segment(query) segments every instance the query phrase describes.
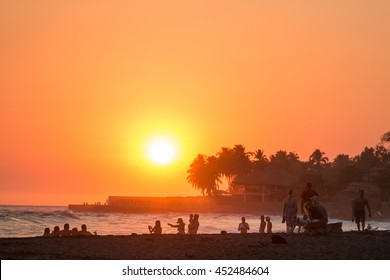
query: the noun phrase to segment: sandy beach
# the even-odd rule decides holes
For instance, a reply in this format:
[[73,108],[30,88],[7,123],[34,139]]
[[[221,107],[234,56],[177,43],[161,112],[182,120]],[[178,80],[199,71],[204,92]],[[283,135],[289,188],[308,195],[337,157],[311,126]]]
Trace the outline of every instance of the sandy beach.
[[390,231],[373,231],[369,232],[348,232],[317,235],[292,234],[294,235],[278,234],[286,239],[287,244],[272,244],[270,234],[259,234],[253,233],[244,235],[236,234],[221,235],[217,234],[186,235],[164,234],[160,236],[146,235],[73,237],[58,237],[4,238],[0,238],[0,259],[17,259],[32,260],[63,259],[67,260],[90,259],[106,260],[159,259],[203,259],[207,260],[218,259],[261,259],[278,260],[291,259],[304,260],[308,259],[313,260],[346,260],[350,259],[355,260],[361,259],[384,260],[390,259]]

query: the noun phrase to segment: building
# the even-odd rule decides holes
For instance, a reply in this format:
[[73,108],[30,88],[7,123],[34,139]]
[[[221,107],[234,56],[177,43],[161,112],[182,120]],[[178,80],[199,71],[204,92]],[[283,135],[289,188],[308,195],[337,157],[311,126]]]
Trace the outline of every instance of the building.
[[263,203],[276,202],[282,202],[287,195],[288,189],[292,188],[297,182],[297,177],[283,170],[279,169],[268,169],[261,172],[253,173],[249,175],[245,176],[239,176],[234,180],[233,184],[241,187],[242,191],[243,200],[246,202],[259,202]]

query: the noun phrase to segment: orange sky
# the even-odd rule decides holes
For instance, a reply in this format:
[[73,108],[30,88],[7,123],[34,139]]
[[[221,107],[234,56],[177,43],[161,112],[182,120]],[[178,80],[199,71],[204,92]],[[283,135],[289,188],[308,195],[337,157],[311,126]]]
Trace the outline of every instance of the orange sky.
[[[365,147],[377,144],[381,135],[390,130],[388,112],[390,101],[390,2],[385,0],[372,3],[365,1],[282,1],[238,0],[192,1],[175,0],[145,1],[0,1],[0,204],[26,204],[65,205],[69,203],[104,201],[108,195],[191,195],[198,194],[186,181],[186,171],[197,153],[213,155],[222,147],[243,144],[249,152],[261,148],[269,155],[279,150],[295,151],[305,161],[314,149],[319,148],[332,160],[339,152],[355,156]],[[145,142],[157,135],[167,135],[175,139],[179,151],[175,162],[167,166],[155,166],[147,161],[143,149]]]

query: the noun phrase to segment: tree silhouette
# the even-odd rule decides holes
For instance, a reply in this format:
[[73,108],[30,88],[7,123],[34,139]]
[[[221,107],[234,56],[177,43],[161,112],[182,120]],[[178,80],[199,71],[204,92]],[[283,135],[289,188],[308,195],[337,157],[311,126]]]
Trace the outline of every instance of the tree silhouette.
[[380,138],[382,144],[386,144],[385,143],[389,145],[390,145],[390,131],[389,131],[385,133],[381,136],[381,140]]
[[[380,137],[381,141],[375,148],[370,148],[366,147],[360,154],[352,158],[348,155],[340,154],[331,162],[320,149],[315,149],[307,161],[300,161],[298,155],[293,152],[288,153],[282,150],[278,151],[268,159],[263,151],[259,149],[253,153],[247,152],[243,145],[236,145],[232,148],[223,147],[215,156],[198,155],[193,161],[187,171],[187,181],[195,188],[201,191],[203,195],[211,195],[215,194],[219,187],[222,177],[226,178],[231,192],[235,194],[232,183],[237,175],[247,175],[251,173],[261,171],[269,167],[278,169],[282,169],[299,178],[302,186],[309,181],[323,194],[333,195],[352,182],[358,182],[362,180],[368,180],[372,183],[377,184],[382,190],[384,197],[390,197],[390,148],[386,148],[385,144],[390,145],[390,131]],[[249,156],[252,156],[252,162]]]
[[199,154],[193,161],[190,166],[190,167],[187,171],[188,176],[187,177],[187,181],[195,188],[201,191],[203,195],[209,195],[209,196],[213,195],[218,188],[220,182],[220,175],[218,171],[217,160],[215,156],[208,157],[204,155]]
[[256,172],[264,170],[264,169],[267,165],[269,161],[266,156],[263,150],[262,150],[259,149],[254,152],[250,154],[254,157],[254,161],[252,163],[252,168],[253,172]]
[[318,172],[321,172],[327,164],[329,160],[328,158],[324,156],[326,154],[319,149],[317,149],[310,155],[309,159],[309,163],[312,168]]

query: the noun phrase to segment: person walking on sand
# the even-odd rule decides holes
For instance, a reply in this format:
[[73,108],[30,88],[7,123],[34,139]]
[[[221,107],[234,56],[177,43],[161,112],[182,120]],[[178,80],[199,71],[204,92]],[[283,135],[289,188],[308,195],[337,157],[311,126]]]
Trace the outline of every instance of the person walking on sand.
[[249,225],[246,221],[245,217],[242,217],[241,220],[241,222],[238,227],[238,232],[239,230],[241,234],[246,234],[249,229],[250,229]]
[[359,197],[354,200],[352,206],[352,217],[353,215],[352,221],[356,220],[357,227],[359,232],[360,230],[360,222],[362,226],[362,228],[363,232],[365,228],[365,220],[366,216],[365,211],[365,207],[367,207],[369,218],[371,218],[371,212],[370,207],[368,201],[364,196],[364,190],[360,189],[362,190],[359,190]]
[[312,189],[312,184],[309,182],[307,182],[306,185],[306,189],[302,192],[301,197],[301,212],[304,216],[306,214],[306,210],[305,205],[310,202],[310,199],[315,196],[319,196],[317,192],[316,191]]
[[265,233],[266,224],[265,217],[266,216],[262,215],[260,217],[260,222],[259,233]]
[[175,225],[168,223],[169,226],[177,228],[178,232],[178,234],[185,234],[185,224],[182,219],[183,218],[178,218],[177,223],[177,225]]
[[295,228],[295,223],[297,215],[298,209],[297,201],[293,196],[293,190],[290,189],[288,192],[288,197],[284,200],[283,213],[282,223],[286,222],[286,230],[288,234],[293,232]]

